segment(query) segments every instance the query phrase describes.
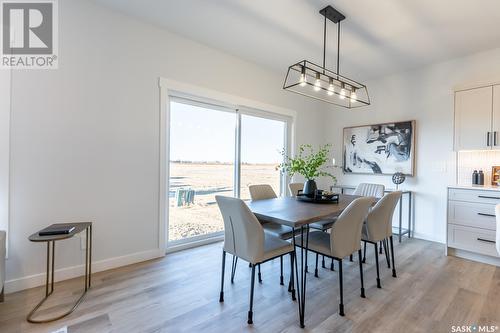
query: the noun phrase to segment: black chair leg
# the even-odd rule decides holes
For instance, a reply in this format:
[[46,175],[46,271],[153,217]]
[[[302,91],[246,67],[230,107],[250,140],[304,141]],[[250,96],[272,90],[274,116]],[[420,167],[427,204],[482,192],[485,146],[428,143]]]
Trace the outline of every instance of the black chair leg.
[[284,285],[283,267],[283,256],[281,256],[280,259],[280,285]]
[[385,255],[388,268],[390,269],[391,268],[390,263],[388,248],[387,240],[385,238],[382,243]]
[[392,275],[393,277],[397,277],[396,273],[395,264],[394,253],[393,238],[394,237],[390,236],[390,247],[392,262]]
[[326,268],[325,263],[325,257],[323,254],[322,259],[322,268]]
[[362,263],[366,263],[366,250],[367,246],[366,242],[362,242],[364,243],[363,258]]
[[222,254],[222,267],[221,282],[221,286],[219,302],[223,302],[224,300],[224,291],[223,293],[224,285],[224,279],[225,265],[226,253],[223,249]]
[[250,304],[248,314],[248,319],[247,323],[249,324],[253,324],[253,299],[254,295],[255,275],[255,265],[252,265],[251,281],[250,298]]
[[231,270],[231,283],[234,283],[234,278],[236,270],[238,258],[239,257],[233,256],[233,258]]
[[333,271],[334,271],[334,259],[332,259],[331,262],[330,270]]
[[291,292],[292,296],[292,300],[295,301],[296,299],[295,294],[294,283],[294,266],[295,256],[293,251],[291,254],[290,252],[290,261],[291,265],[290,274],[290,279],[288,291]]
[[375,249],[375,257],[376,263],[377,281],[377,288],[381,288],[380,278],[379,273],[379,262],[378,257],[379,253],[378,250],[378,246],[377,242],[374,243]]
[[339,310],[339,314],[340,316],[344,316],[344,312],[343,295],[343,265],[342,260],[339,260],[339,284],[339,291],[340,299]]
[[352,261],[353,263],[353,255],[351,254],[349,259],[351,263]]
[[382,254],[382,246],[383,242],[381,241],[380,240],[379,249],[379,254]]
[[318,266],[319,258],[319,254],[316,254],[315,269],[315,271],[314,276],[317,277],[318,277]]
[[360,296],[365,299],[364,279],[363,278],[363,271],[362,256],[361,249],[359,249],[358,252],[359,267],[360,273],[361,291]]
[[258,279],[259,283],[262,283],[261,268],[261,264],[258,264]]

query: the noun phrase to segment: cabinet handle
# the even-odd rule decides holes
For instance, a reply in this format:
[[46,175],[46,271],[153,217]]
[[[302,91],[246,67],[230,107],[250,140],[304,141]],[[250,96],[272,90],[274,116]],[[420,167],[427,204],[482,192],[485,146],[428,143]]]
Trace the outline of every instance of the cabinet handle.
[[478,194],[478,198],[492,199],[496,199],[500,200],[500,197],[487,196],[479,195]]
[[490,136],[491,132],[487,132],[487,145],[489,148],[490,144]]
[[496,217],[496,215],[492,214],[481,213],[477,213],[478,215],[483,216],[492,217]]
[[489,240],[481,238],[477,238],[478,241],[487,242],[487,243],[491,243],[495,244],[497,242],[495,241]]

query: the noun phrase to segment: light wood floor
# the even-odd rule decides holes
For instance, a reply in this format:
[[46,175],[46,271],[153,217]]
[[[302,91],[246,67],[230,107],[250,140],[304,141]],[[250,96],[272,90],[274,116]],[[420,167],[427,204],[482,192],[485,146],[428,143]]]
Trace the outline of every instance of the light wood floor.
[[[263,284],[255,287],[254,326],[246,325],[250,269],[246,263],[240,262],[234,284],[226,283],[225,301],[222,305],[218,301],[220,275],[221,243],[206,246],[168,255],[164,258],[95,274],[93,278],[93,286],[86,299],[71,316],[50,324],[28,324],[24,317],[43,295],[43,287],[6,295],[5,303],[0,303],[0,332],[50,332],[67,325],[69,332],[238,332],[245,331],[266,332],[451,332],[451,325],[487,325],[500,326],[500,268],[451,257],[445,257],[443,245],[412,239],[395,245],[398,278],[393,278],[385,265],[385,260],[381,260],[382,289],[376,289],[373,248],[369,247],[365,274],[366,300],[359,297],[358,263],[346,261],[344,268],[346,317],[338,316],[338,273],[321,268],[319,279],[308,273],[308,293],[305,331],[298,327],[297,302],[292,302],[285,286],[279,286],[279,259],[262,265]],[[56,293],[45,314],[54,314],[77,297],[84,282],[75,279],[56,284]],[[228,255],[229,263],[226,267],[228,276],[231,260]]]

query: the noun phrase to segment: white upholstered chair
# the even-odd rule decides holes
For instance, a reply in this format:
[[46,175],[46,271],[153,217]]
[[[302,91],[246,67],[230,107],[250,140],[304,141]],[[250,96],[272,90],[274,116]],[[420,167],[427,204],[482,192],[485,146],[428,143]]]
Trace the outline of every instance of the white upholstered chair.
[[[364,197],[356,199],[345,208],[331,228],[331,233],[319,231],[313,231],[309,233],[308,250],[334,259],[339,262],[339,292],[340,296],[339,313],[342,317],[344,315],[343,294],[343,270],[342,259],[358,251],[361,288],[361,297],[365,297],[363,278],[363,269],[361,259],[361,235],[363,223],[367,217],[369,209],[375,200],[373,197]],[[295,244],[301,244],[301,236],[296,236]]]
[[364,196],[369,196],[377,198],[381,198],[384,194],[385,189],[384,185],[380,184],[362,183],[360,183],[356,188],[353,193],[353,195]]
[[[222,265],[221,288],[219,301],[224,302],[224,281],[225,261],[226,253],[229,253],[250,263],[252,267],[251,278],[250,301],[248,316],[248,324],[253,324],[253,299],[255,280],[255,267],[260,264],[269,260],[288,254],[292,257],[295,257],[295,250],[291,243],[264,232],[261,224],[245,203],[241,199],[221,196],[216,196],[216,200],[222,215],[224,223],[224,244],[222,256]],[[293,262],[291,259],[291,276],[293,276]]]
[[4,298],[4,288],[6,272],[5,269],[6,245],[6,232],[2,230],[0,230],[0,302],[3,302]]
[[500,255],[500,204],[498,204],[495,206],[496,224],[496,248],[499,255]]
[[394,252],[392,230],[392,219],[395,208],[402,195],[402,191],[395,191],[387,194],[380,199],[371,210],[366,219],[366,223],[363,225],[362,236],[362,240],[365,244],[365,252],[366,250],[366,243],[370,243],[374,244],[375,250],[376,267],[377,275],[377,287],[381,289],[378,257],[378,243],[382,242],[386,251],[386,255],[388,258],[387,240],[390,240],[390,250],[392,262],[392,271],[393,277],[396,277],[396,273],[394,257]]

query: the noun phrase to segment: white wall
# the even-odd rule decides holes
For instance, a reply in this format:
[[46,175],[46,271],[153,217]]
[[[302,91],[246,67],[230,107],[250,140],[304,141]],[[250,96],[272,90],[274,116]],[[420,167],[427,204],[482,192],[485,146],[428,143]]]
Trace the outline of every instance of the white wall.
[[[331,108],[326,114],[325,126],[326,140],[335,145],[335,156],[339,162],[342,157],[342,129],[347,126],[406,120],[416,120],[416,176],[407,180],[401,187],[416,191],[415,206],[415,224],[417,237],[445,242],[446,204],[446,186],[455,182],[455,154],[453,150],[453,87],[458,84],[463,84],[500,79],[500,48],[491,51],[445,62],[403,73],[367,82],[372,102],[371,106],[350,111]],[[364,181],[384,183],[388,187],[394,187],[389,176],[344,175],[339,171],[339,183],[354,184]]]
[[[11,250],[7,265],[7,292],[42,282],[45,262],[44,247],[26,240],[30,234],[53,222],[90,220],[94,222],[94,258],[96,270],[158,255],[159,119],[159,97],[158,78],[163,77],[298,111],[296,142],[318,144],[323,140],[320,105],[281,90],[283,76],[262,69],[258,66],[108,10],[86,1],[65,0],[59,2],[60,57],[58,70],[16,71],[13,75],[13,108],[11,122],[11,215],[10,226]],[[70,266],[83,264],[83,255],[77,238],[56,244],[56,259],[60,277],[73,276],[76,271]]]
[[11,71],[4,69],[0,71],[0,230],[4,230],[8,231],[9,205],[9,178],[10,138],[10,122],[11,88]]

